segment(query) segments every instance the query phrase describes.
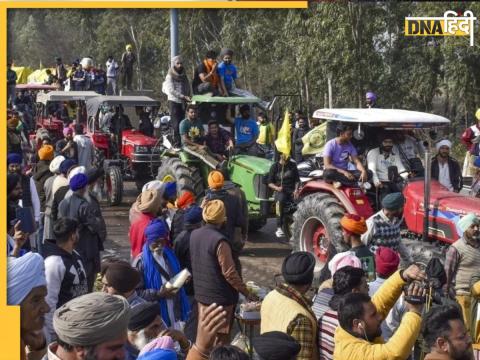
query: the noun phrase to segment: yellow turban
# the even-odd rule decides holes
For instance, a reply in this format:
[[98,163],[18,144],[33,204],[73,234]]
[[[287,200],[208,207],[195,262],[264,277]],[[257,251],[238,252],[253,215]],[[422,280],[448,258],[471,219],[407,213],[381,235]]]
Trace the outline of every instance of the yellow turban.
[[475,115],[478,121],[479,120],[480,122],[480,107],[479,110],[478,108],[475,114]]
[[217,190],[222,188],[224,184],[224,179],[223,175],[220,171],[214,170],[209,173],[208,178],[208,182],[209,188]]
[[226,221],[225,208],[223,201],[219,200],[209,200],[205,205],[203,209],[202,215],[205,222],[208,223],[218,225],[222,224]]
[[39,159],[42,160],[51,161],[54,157],[54,150],[52,145],[44,145],[39,149],[38,153]]
[[128,44],[127,46],[126,44],[126,49],[127,51],[132,50],[132,45]]

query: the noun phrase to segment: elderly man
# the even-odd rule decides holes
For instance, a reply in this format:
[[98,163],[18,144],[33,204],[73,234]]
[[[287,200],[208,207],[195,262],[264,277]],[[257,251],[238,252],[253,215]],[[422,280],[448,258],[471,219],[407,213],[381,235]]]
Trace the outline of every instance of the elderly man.
[[436,144],[437,154],[432,162],[431,173],[433,179],[437,180],[450,191],[459,193],[463,186],[463,179],[459,163],[450,156],[450,150],[453,144],[448,140],[445,139],[440,141]]
[[57,155],[61,155],[68,159],[72,159],[78,162],[78,152],[77,143],[73,139],[73,129],[70,127],[65,127],[63,130],[63,134],[64,138],[57,141],[55,146]]
[[315,259],[313,255],[307,252],[297,252],[291,254],[284,259],[282,266],[282,273],[285,283],[279,286],[265,297],[261,307],[261,334],[272,331],[280,331],[290,335],[300,344],[301,349],[296,359],[303,360],[318,359],[317,333],[318,334],[317,320],[311,308],[311,302],[305,295],[312,285],[314,275]]
[[181,56],[176,56],[171,59],[171,66],[162,87],[162,92],[168,96],[168,101],[170,116],[170,120],[174,133],[174,146],[178,147],[180,143],[179,129],[179,125],[184,115],[185,111],[184,103],[191,101],[191,91],[190,84],[183,65],[183,60]]
[[128,326],[128,342],[126,346],[127,354],[127,360],[135,360],[147,344],[156,339],[164,336],[168,336],[179,343],[181,350],[183,354],[187,353],[191,345],[191,344],[182,332],[174,329],[168,329],[159,314],[160,309],[157,303],[146,302],[133,308],[132,307],[131,316]]
[[158,291],[158,295],[162,318],[168,326],[177,329],[182,327],[182,323],[187,321],[190,314],[190,304],[183,288],[176,288],[167,286],[167,283],[182,270],[174,252],[167,246],[169,242],[169,232],[168,227],[163,219],[153,219],[145,229],[146,241],[140,254],[134,259],[133,264],[139,271],[143,279],[143,283],[139,287],[143,289],[153,289]]
[[88,291],[92,291],[96,275],[100,270],[100,251],[102,248],[102,240],[100,237],[102,230],[101,220],[97,217],[91,206],[85,198],[87,190],[88,180],[87,176],[83,173],[79,173],[70,178],[69,184],[70,190],[74,193],[60,202],[59,207],[59,217],[66,217],[76,219],[79,224],[79,241],[76,247],[84,262],[85,269],[87,276]]
[[462,237],[450,246],[447,251],[445,263],[445,271],[447,276],[446,293],[452,298],[456,298],[462,309],[465,323],[468,329],[470,326],[470,310],[471,300],[470,283],[473,276],[478,273],[480,266],[480,219],[472,213],[468,213],[458,222],[457,226],[463,233]]
[[38,254],[30,252],[18,258],[8,258],[7,267],[7,305],[20,305],[20,321],[21,359],[39,359],[45,354],[46,346],[46,339],[42,330],[45,320],[45,315],[50,311],[45,299],[47,292],[44,263],[43,258]]
[[339,327],[334,331],[335,346],[333,360],[340,360],[348,359],[363,360],[400,359],[407,359],[420,332],[423,304],[413,303],[407,303],[407,312],[403,317],[399,327],[393,336],[385,343],[382,337],[381,323],[402,293],[406,284],[410,284],[407,291],[408,296],[425,296],[425,289],[411,281],[424,281],[426,277],[415,264],[404,270],[398,271],[389,278],[372,298],[366,294],[359,292],[353,292],[345,295],[340,302],[338,310]]
[[400,226],[403,221],[403,211],[405,200],[404,196],[399,192],[386,195],[382,201],[382,209],[372,216],[366,221],[367,227],[367,232],[362,235],[361,239],[364,244],[370,247],[375,247],[382,246],[390,248],[394,250],[400,254],[401,259],[407,262],[411,262],[411,255],[407,248],[402,242]]
[[220,200],[210,200],[204,205],[202,214],[205,225],[193,231],[190,238],[190,253],[192,263],[195,299],[198,303],[199,319],[207,307],[214,303],[222,306],[227,313],[227,321],[216,336],[217,344],[228,344],[230,340],[230,332],[234,317],[234,313],[238,298],[239,292],[247,297],[252,298],[235,267],[230,244],[220,229],[226,221],[226,212],[224,203]]
[[130,308],[128,302],[124,298],[99,292],[95,292],[78,297],[70,301],[55,311],[53,322],[54,329],[58,337],[57,341],[48,346],[48,360],[85,360],[89,359],[104,360],[116,359],[121,360],[125,359],[125,350],[124,346],[127,340],[127,327],[130,316]]

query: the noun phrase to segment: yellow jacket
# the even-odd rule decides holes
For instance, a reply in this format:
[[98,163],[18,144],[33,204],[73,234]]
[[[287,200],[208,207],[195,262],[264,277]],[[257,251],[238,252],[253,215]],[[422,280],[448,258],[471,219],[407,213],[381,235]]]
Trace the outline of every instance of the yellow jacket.
[[[349,359],[360,360],[405,360],[411,354],[412,348],[419,334],[421,325],[421,318],[418,314],[411,312],[407,312],[403,317],[400,325],[397,330],[387,343],[380,337],[374,339],[373,343],[354,336],[338,326],[335,332],[335,338],[334,360],[345,360]],[[401,278],[398,270],[380,287],[376,294],[372,297],[372,301],[379,313],[385,318],[401,294],[402,288],[405,283]]]

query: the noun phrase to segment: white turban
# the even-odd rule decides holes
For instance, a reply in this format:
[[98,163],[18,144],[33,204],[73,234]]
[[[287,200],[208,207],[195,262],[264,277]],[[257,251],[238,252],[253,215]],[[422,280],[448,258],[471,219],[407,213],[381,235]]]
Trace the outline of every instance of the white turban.
[[18,258],[9,257],[7,261],[7,305],[18,305],[28,296],[32,289],[41,286],[46,286],[46,282],[44,260],[40,254],[29,252]]
[[436,144],[436,147],[437,151],[443,146],[448,146],[450,149],[452,146],[452,145],[451,141],[447,140],[448,139],[444,139],[440,141]]
[[153,180],[149,182],[148,182],[143,186],[142,191],[143,192],[147,190],[157,190],[157,191],[162,189],[163,186],[164,188],[164,182],[163,182],[159,180]]
[[480,219],[473,213],[469,213],[461,218],[458,222],[458,227],[464,232],[471,226],[474,224],[480,224]]
[[61,155],[57,156],[51,161],[51,162],[49,166],[49,171],[55,174],[61,173],[60,172],[60,167],[61,163],[65,160],[65,157]]
[[177,61],[179,62],[183,62],[183,60],[182,56],[178,55],[171,58],[171,66],[174,67]]
[[83,166],[75,166],[68,174],[68,179],[69,183],[70,181],[75,175],[80,174],[86,174],[86,168]]

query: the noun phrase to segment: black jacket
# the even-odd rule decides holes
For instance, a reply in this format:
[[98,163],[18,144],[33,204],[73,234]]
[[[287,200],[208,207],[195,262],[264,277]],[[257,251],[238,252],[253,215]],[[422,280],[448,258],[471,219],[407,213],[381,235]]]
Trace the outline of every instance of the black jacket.
[[[463,179],[461,170],[460,166],[456,160],[450,157],[448,159],[448,163],[450,178],[453,187],[455,192],[460,192],[463,186]],[[436,156],[432,161],[432,165],[431,174],[432,178],[438,181],[439,177],[439,166],[438,161]]]
[[40,160],[36,165],[33,177],[39,197],[41,206],[41,212],[45,211],[46,196],[45,194],[44,185],[47,179],[54,175],[50,172],[49,167],[50,161]]

